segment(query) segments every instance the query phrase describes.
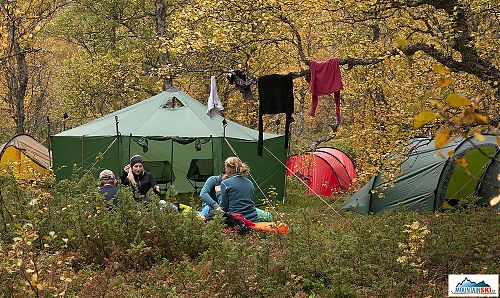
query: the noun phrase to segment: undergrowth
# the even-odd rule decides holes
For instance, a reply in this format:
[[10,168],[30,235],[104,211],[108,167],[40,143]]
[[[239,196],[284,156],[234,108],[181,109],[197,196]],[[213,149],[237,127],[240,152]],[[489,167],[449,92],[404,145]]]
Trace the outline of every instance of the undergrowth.
[[291,227],[288,235],[252,233],[244,236],[225,230],[220,217],[206,224],[194,214],[163,212],[156,207],[159,199],[152,194],[149,204],[136,204],[127,188],[120,188],[118,207],[107,205],[97,191],[96,182],[90,176],[57,182],[49,180],[40,185],[20,185],[8,173],[0,176],[0,291],[4,297],[49,297],[53,296],[80,297],[366,297],[444,297],[447,289],[447,274],[472,273],[496,273],[500,265],[498,254],[500,218],[493,210],[471,208],[449,213],[425,214],[398,211],[364,216],[339,211],[340,204],[350,193],[323,199],[306,194],[299,183],[288,180],[286,202],[275,202],[272,209]]

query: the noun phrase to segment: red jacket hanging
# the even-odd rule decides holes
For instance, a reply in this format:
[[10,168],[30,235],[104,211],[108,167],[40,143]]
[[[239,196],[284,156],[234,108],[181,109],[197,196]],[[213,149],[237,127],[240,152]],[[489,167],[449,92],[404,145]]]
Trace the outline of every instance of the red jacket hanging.
[[318,96],[334,93],[336,109],[336,116],[337,122],[340,122],[340,92],[343,88],[341,77],[340,67],[338,57],[324,61],[311,61],[310,68],[310,78],[308,81],[310,85],[310,92],[312,95],[312,103],[309,115],[314,116],[315,114],[318,102]]

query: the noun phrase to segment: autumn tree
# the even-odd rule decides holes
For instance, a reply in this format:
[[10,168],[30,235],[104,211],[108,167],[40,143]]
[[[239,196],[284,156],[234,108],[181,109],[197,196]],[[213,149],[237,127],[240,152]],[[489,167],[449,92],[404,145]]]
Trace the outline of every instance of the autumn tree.
[[[54,89],[61,101],[59,115],[65,110],[74,116],[77,125],[145,98],[173,85],[184,89],[196,98],[203,99],[209,95],[209,76],[214,75],[219,78],[219,92],[226,108],[226,116],[251,127],[257,124],[257,101],[243,101],[237,90],[224,79],[228,71],[241,69],[253,80],[262,75],[274,73],[294,75],[294,87],[297,104],[292,139],[297,151],[333,140],[341,140],[356,153],[357,162],[365,174],[372,174],[380,170],[384,160],[396,153],[404,151],[407,139],[419,135],[432,136],[445,124],[450,135],[489,131],[494,133],[498,122],[499,70],[497,52],[499,46],[497,14],[500,6],[492,0],[477,1],[441,0],[411,1],[344,1],[252,0],[243,2],[234,0],[194,1],[188,2],[159,0],[107,1],[78,0],[68,6],[46,30],[47,34],[71,45],[71,58],[62,63]],[[314,119],[306,114],[311,102],[305,77],[310,60],[324,60],[339,56],[345,85],[342,94],[342,120],[339,126],[331,112],[334,108],[333,101],[328,95],[320,98],[319,111]],[[268,131],[282,131],[283,122],[277,114],[265,118]],[[449,107],[449,94],[461,95],[472,103],[458,107]],[[415,117],[424,110],[440,116],[428,118],[415,130]]]
[[[215,72],[238,68],[243,69],[255,77],[271,73],[290,73],[296,77],[295,86],[300,109],[308,104],[300,94],[307,87],[301,77],[307,74],[309,60],[323,60],[337,56],[343,66],[344,92],[343,117],[341,125],[337,126],[332,115],[333,101],[326,97],[322,98],[317,118],[304,117],[305,125],[314,137],[313,146],[332,139],[343,138],[348,139],[358,153],[358,163],[369,175],[380,169],[381,161],[397,152],[403,152],[407,139],[417,135],[433,135],[440,124],[427,125],[414,131],[414,118],[419,111],[433,108],[431,99],[443,101],[450,92],[476,99],[476,114],[487,117],[489,126],[483,127],[486,122],[473,122],[477,130],[493,129],[498,121],[498,86],[499,76],[497,51],[498,47],[498,21],[495,17],[500,7],[493,1],[295,1],[254,0],[242,3],[238,1],[195,1],[191,7],[175,14],[172,38],[165,41],[164,46],[173,52],[192,57],[190,65],[172,65],[190,72]],[[441,73],[431,71],[438,64],[450,71],[446,79],[455,83],[444,86],[436,81],[444,80]],[[231,111],[233,97],[226,99]],[[457,132],[467,133],[464,128]]]
[[169,65],[182,63],[167,49],[160,49],[161,41],[169,38],[168,28],[171,24],[170,15],[185,4],[181,1],[150,0],[118,1],[103,1],[81,0],[74,2],[61,12],[48,30],[51,36],[72,46],[73,52],[71,58],[64,61],[58,73],[57,91],[61,99],[59,117],[66,111],[71,117],[69,125],[76,125],[124,107],[156,94],[172,86],[172,80],[177,76],[176,72],[169,70]]
[[[39,39],[40,32],[60,8],[64,5],[66,1],[52,0],[8,0],[0,2],[0,93],[2,114],[5,113],[13,120],[16,134],[28,132],[37,132],[42,124],[43,112],[47,99],[47,92],[50,76],[45,66],[47,61],[42,44]],[[5,125],[9,125],[6,120]]]

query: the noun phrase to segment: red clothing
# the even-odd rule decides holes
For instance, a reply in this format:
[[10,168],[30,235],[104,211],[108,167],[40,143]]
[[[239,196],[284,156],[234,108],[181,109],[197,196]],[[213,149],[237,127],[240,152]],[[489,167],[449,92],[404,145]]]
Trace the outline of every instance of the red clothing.
[[248,227],[252,227],[256,225],[257,224],[243,217],[243,215],[238,213],[234,213],[236,214],[232,214],[233,217],[241,221]]
[[310,92],[312,95],[312,103],[309,115],[314,116],[315,114],[318,101],[318,96],[323,95],[327,95],[334,93],[336,109],[336,114],[337,122],[340,122],[340,90],[343,88],[338,57],[324,61],[311,61],[310,68]]

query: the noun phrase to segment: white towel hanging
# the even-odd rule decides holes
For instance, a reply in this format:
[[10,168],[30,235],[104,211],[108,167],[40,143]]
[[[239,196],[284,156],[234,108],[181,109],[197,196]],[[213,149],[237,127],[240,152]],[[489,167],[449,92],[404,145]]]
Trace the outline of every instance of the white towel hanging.
[[211,88],[210,95],[208,99],[207,107],[208,107],[207,111],[207,115],[209,115],[211,119],[213,119],[220,115],[224,108],[218,96],[216,81],[216,80],[215,76],[211,76]]

